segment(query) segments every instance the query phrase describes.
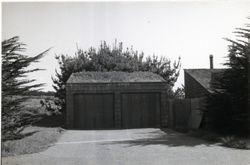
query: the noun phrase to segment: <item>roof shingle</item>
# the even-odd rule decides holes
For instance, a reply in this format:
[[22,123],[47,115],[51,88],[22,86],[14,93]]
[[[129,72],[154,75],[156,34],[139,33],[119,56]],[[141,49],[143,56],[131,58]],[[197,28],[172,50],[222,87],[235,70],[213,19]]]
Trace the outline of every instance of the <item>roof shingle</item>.
[[226,70],[224,69],[185,69],[184,71],[190,75],[192,77],[207,90],[210,92],[211,92],[211,84],[210,84],[213,78],[213,76],[216,76],[214,75],[222,73]]

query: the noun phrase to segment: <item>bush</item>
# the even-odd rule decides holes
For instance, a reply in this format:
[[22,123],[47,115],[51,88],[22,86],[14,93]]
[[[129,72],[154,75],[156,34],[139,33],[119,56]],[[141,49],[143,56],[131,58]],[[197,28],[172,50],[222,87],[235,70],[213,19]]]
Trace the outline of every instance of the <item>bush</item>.
[[98,71],[102,72],[107,71],[121,71],[126,72],[143,71],[147,71],[155,73],[163,77],[167,82],[172,89],[179,75],[180,67],[180,60],[172,64],[169,59],[163,57],[159,58],[156,56],[144,58],[144,54],[143,52],[139,54],[138,51],[134,51],[133,48],[124,50],[121,42],[117,48],[116,44],[112,48],[105,43],[107,42],[103,42],[98,49],[90,48],[89,50],[85,51],[78,49],[74,57],[63,55],[57,56],[56,59],[58,60],[60,67],[60,72],[56,72],[56,77],[52,78],[54,83],[53,86],[56,92],[55,97],[57,98],[55,104],[59,107],[61,112],[65,112],[65,102],[66,92],[65,88],[66,82],[72,73],[76,72],[85,71]]

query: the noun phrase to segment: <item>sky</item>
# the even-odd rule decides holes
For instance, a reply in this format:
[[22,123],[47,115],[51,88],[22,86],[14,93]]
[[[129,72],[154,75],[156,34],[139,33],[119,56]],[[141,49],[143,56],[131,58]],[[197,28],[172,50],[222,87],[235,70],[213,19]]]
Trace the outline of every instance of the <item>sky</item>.
[[209,1],[190,1],[172,0],[168,1],[148,2],[149,1],[132,2],[126,2],[122,1],[114,2],[15,2],[2,2],[2,40],[16,36],[20,36],[20,41],[26,44],[26,54],[30,56],[34,56],[51,47],[52,47],[48,54],[37,63],[30,66],[46,69],[46,70],[30,74],[29,78],[35,79],[40,83],[47,83],[44,87],[44,91],[53,90],[51,77],[55,75],[55,70],[58,69],[58,63],[55,58],[55,55],[65,54],[73,56],[77,47],[86,50],[91,46],[98,47],[103,40],[112,45],[116,40],[123,43],[124,47],[132,47],[140,52],[143,51],[146,57],[154,55],[166,57],[173,61],[181,57],[182,70],[177,82],[175,88],[180,87],[184,82],[184,76],[183,69],[200,68],[209,68],[209,55],[213,53],[214,59],[214,68],[222,68],[227,56],[229,42],[222,38],[235,39],[235,28],[245,27],[245,24],[249,22],[246,18],[250,16],[250,1],[231,1],[227,0]]

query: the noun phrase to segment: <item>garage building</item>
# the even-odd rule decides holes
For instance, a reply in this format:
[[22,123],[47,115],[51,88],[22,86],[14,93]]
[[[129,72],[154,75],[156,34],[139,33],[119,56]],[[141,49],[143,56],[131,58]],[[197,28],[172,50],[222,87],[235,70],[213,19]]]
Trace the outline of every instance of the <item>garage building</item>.
[[167,111],[166,106],[167,92],[169,88],[165,80],[159,75],[149,72],[134,72],[130,73],[124,72],[78,72],[71,75],[66,84],[66,90],[67,124],[68,128],[79,129],[101,129],[140,128],[167,127]]

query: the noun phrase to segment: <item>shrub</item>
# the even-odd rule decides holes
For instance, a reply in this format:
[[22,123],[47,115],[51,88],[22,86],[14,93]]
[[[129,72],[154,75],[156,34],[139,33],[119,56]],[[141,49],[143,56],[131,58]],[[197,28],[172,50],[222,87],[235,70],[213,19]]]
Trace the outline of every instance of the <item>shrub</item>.
[[62,55],[56,57],[59,63],[60,67],[60,72],[56,71],[56,77],[52,77],[54,84],[53,86],[56,92],[55,97],[57,98],[55,104],[60,107],[62,113],[65,111],[65,102],[66,92],[65,88],[66,82],[72,73],[76,72],[85,71],[101,71],[99,72],[108,71],[121,71],[126,72],[143,71],[147,71],[152,72],[158,74],[164,78],[172,89],[179,75],[180,67],[180,59],[172,64],[169,59],[163,57],[159,58],[156,56],[144,58],[144,54],[143,52],[139,54],[138,51],[134,51],[133,48],[124,50],[121,42],[117,48],[116,44],[112,48],[105,43],[107,42],[103,42],[98,49],[90,48],[89,50],[85,51],[78,49],[74,57],[70,56]]

